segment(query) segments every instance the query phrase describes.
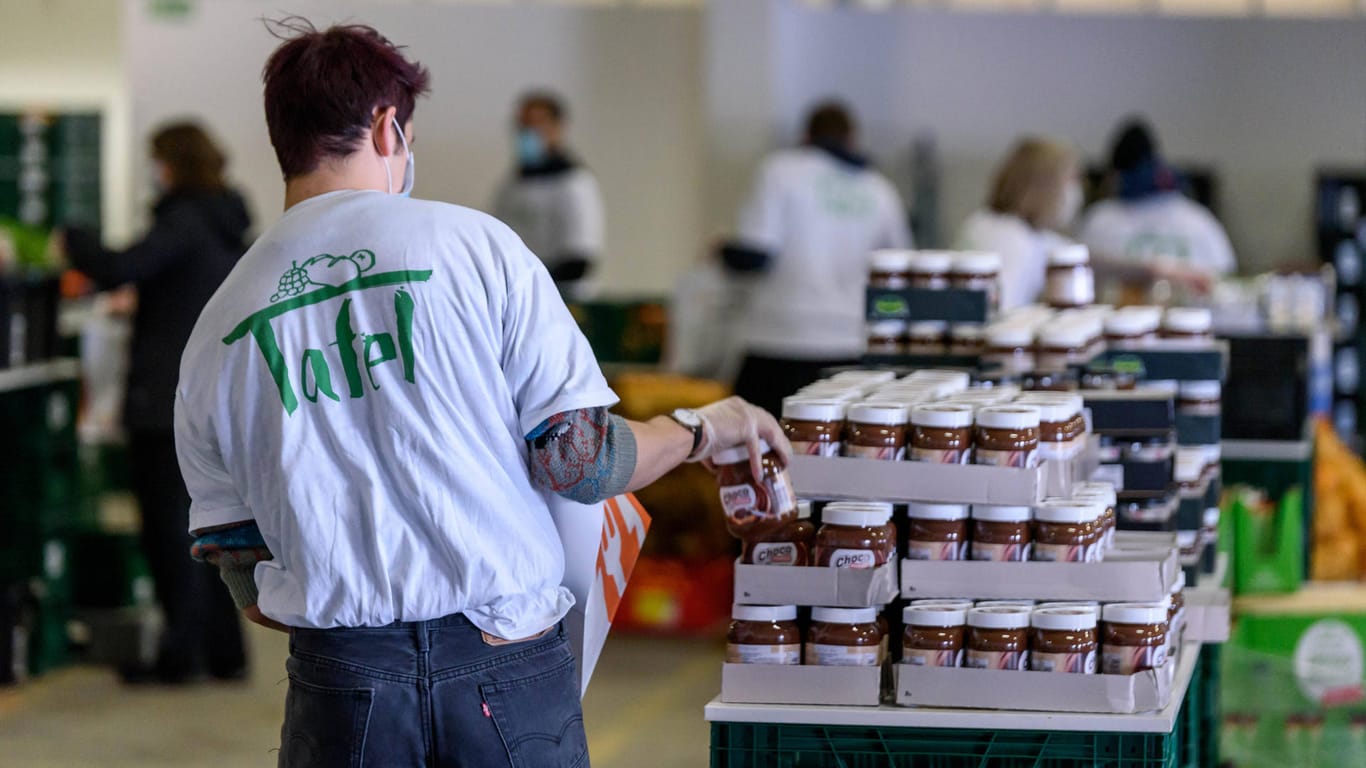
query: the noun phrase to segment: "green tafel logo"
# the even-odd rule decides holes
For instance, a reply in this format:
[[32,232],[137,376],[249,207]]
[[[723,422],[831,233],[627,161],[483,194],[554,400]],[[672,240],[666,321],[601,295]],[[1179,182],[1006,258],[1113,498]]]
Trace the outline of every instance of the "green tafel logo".
[[[431,278],[432,270],[405,270],[368,274],[377,262],[373,251],[362,249],[342,257],[323,253],[300,264],[294,261],[281,277],[270,306],[247,317],[222,340],[230,346],[250,334],[263,355],[287,413],[292,415],[299,405],[294,383],[296,375],[300,394],[315,404],[320,395],[336,402],[341,399],[333,382],[332,370],[322,349],[308,348],[302,353],[297,370],[291,372],[271,322],[289,313],[325,301],[371,289],[425,282]],[[335,322],[335,340],[328,345],[336,347],[350,399],[364,397],[367,383],[373,391],[381,388],[373,369],[394,361],[401,365],[405,382],[415,383],[412,325],[415,304],[412,295],[401,286],[394,292],[393,303],[396,332],[358,333],[352,325],[352,297],[342,301]]]

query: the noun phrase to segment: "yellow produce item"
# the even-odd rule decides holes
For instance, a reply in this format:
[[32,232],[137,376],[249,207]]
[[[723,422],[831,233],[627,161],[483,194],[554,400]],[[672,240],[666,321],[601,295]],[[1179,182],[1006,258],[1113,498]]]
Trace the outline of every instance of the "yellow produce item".
[[1366,464],[1341,442],[1328,422],[1320,421],[1316,427],[1316,445],[1314,479],[1315,508],[1314,512],[1311,578],[1315,580],[1366,580]]

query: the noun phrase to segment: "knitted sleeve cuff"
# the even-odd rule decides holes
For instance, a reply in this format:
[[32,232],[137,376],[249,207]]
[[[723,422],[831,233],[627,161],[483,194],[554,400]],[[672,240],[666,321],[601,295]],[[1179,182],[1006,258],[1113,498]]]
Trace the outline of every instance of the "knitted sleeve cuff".
[[223,582],[228,588],[236,607],[241,610],[256,604],[258,599],[258,590],[254,577],[254,565],[244,567],[238,566],[220,567],[220,576]]

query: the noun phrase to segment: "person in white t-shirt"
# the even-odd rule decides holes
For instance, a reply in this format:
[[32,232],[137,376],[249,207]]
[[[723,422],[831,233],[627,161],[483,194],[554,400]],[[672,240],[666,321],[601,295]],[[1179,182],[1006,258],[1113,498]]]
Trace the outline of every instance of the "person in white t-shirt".
[[955,245],[959,249],[997,252],[1001,257],[999,306],[1002,311],[1038,301],[1043,292],[1049,252],[1071,242],[1060,233],[1076,216],[1083,201],[1076,155],[1066,146],[1044,139],[1026,138],[1015,146],[996,174],[986,207],[971,214],[961,226]]
[[604,208],[596,178],[565,146],[564,131],[568,113],[559,96],[543,91],[528,94],[522,98],[517,109],[516,134],[517,165],[512,175],[502,183],[495,198],[493,214],[512,228],[534,253],[544,261],[554,281],[566,298],[576,300],[591,298],[593,274],[602,255],[605,235]]
[[283,42],[264,67],[267,126],[286,182],[284,214],[253,245],[207,304],[185,348],[174,404],[177,457],[192,500],[189,516],[195,556],[214,564],[248,619],[292,633],[280,765],[531,765],[550,768],[588,765],[577,674],[561,621],[574,601],[563,585],[564,553],[547,505],[557,497],[589,504],[644,486],[685,460],[700,461],[729,446],[745,445],[756,467],[763,439],[785,460],[791,449],[773,417],[737,398],[643,422],[627,421],[606,411],[617,401],[542,263],[506,225],[473,210],[408,197],[415,171],[412,118],[416,97],[427,90],[428,73],[372,28],[354,25],[318,30],[298,20],[278,23]]
[[1155,279],[1167,279],[1181,287],[1205,293],[1214,279],[1237,271],[1235,256],[1226,231],[1208,209],[1183,195],[1181,177],[1163,161],[1151,129],[1141,120],[1131,120],[1122,127],[1112,148],[1111,166],[1117,185],[1117,199],[1097,202],[1088,209],[1079,228],[1079,239],[1091,249],[1100,277],[1144,287]]
[[869,254],[876,249],[910,247],[911,238],[904,206],[896,188],[856,150],[856,123],[847,108],[833,101],[817,106],[808,117],[804,144],[779,151],[764,160],[751,195],[741,213],[736,238],[722,248],[722,260],[733,273],[750,276],[752,292],[745,322],[731,331],[741,335],[747,353],[736,382],[737,394],[773,412],[779,411],[782,397],[817,377],[822,368],[854,362],[865,349],[865,294]]

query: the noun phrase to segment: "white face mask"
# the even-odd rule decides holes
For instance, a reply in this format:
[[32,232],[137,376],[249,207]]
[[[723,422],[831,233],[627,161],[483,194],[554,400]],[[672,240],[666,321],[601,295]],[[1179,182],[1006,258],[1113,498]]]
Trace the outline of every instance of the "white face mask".
[[1080,182],[1074,179],[1068,181],[1065,185],[1059,207],[1057,225],[1061,228],[1069,227],[1080,213],[1084,196]]
[[[409,197],[413,188],[415,177],[415,162],[413,153],[407,143],[405,135],[397,122],[396,118],[390,118],[404,148],[406,159],[405,171],[402,186],[398,193],[402,196]],[[384,165],[386,172],[387,191],[393,195],[391,172],[386,158]]]

